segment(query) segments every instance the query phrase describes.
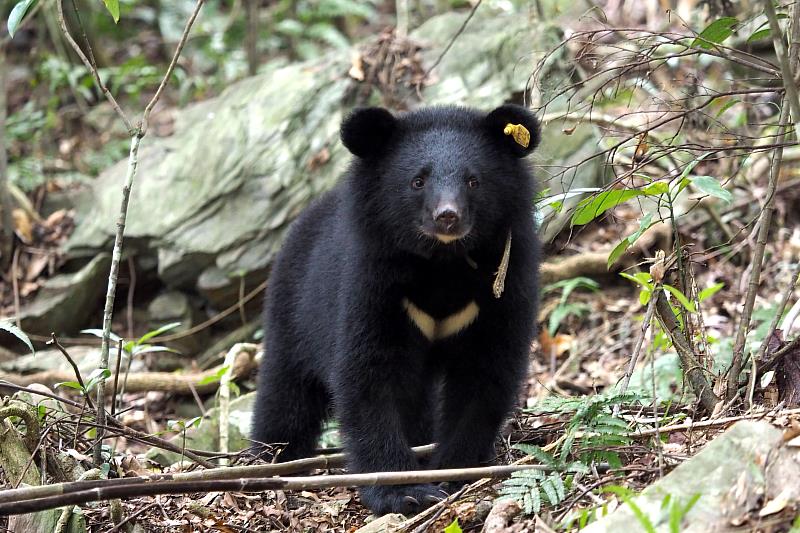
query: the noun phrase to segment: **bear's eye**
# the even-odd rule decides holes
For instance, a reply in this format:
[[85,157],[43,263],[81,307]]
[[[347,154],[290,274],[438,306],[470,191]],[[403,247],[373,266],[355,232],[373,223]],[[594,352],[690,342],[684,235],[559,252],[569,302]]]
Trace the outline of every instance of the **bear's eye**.
[[479,180],[475,177],[470,177],[468,181],[468,186],[471,188],[477,188],[480,184]]
[[425,179],[419,176],[414,178],[411,182],[411,184],[412,188],[417,189],[421,189],[424,187],[425,183]]

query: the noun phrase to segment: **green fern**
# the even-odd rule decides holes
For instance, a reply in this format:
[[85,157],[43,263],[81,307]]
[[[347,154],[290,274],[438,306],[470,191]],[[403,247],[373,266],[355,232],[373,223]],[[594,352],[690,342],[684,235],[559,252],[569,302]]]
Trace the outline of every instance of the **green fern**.
[[532,411],[539,413],[545,412],[572,413],[566,427],[563,440],[552,455],[536,445],[521,443],[513,446],[553,471],[529,470],[515,473],[501,484],[501,495],[518,501],[526,514],[539,513],[544,502],[554,505],[561,503],[569,493],[575,473],[589,473],[592,463],[607,463],[613,468],[622,467],[622,462],[616,448],[630,443],[628,422],[612,415],[613,406],[642,400],[641,396],[631,393],[621,394],[603,394],[590,397],[576,398],[550,397],[540,401]]
[[513,473],[510,478],[502,482],[500,493],[502,497],[512,498],[521,504],[523,511],[527,514],[537,513],[541,510],[542,502],[545,501],[554,506],[562,502],[570,492],[574,475],[578,473],[588,473],[589,469],[586,465],[578,462],[566,464],[537,446],[521,443],[513,447],[535,458],[539,462],[553,471],[547,472],[540,470],[527,470]]
[[541,509],[543,500],[554,506],[562,502],[566,497],[572,478],[562,479],[563,473],[559,472],[552,472],[548,473],[537,470],[527,470],[513,473],[511,477],[503,482],[500,493],[503,497],[516,499],[522,505],[523,511],[527,514],[539,513]]
[[539,413],[545,412],[572,413],[572,417],[566,426],[564,439],[559,448],[559,458],[562,463],[566,463],[570,456],[575,457],[582,463],[587,464],[594,462],[607,462],[613,467],[621,467],[621,460],[618,453],[608,449],[628,444],[631,439],[627,436],[630,430],[627,422],[612,415],[613,406],[620,404],[643,400],[640,395],[632,393],[623,394],[602,394],[589,397],[575,398],[549,397],[539,402],[532,412]]

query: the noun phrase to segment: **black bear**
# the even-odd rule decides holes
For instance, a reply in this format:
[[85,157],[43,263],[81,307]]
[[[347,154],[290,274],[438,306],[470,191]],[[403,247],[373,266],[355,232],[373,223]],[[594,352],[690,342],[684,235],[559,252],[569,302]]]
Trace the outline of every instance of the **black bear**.
[[[330,406],[339,423],[352,472],[419,470],[420,466],[410,447],[436,441],[438,445],[426,468],[474,467],[494,459],[494,441],[527,376],[529,351],[536,327],[538,248],[533,211],[535,189],[531,171],[521,158],[533,152],[540,138],[538,119],[525,108],[505,104],[488,113],[460,107],[431,107],[396,116],[382,108],[357,108],[341,125],[341,140],[355,157],[340,183],[303,212],[291,229],[272,269],[265,309],[265,357],[260,369],[252,436],[257,443],[286,443],[280,461],[312,455]],[[442,490],[434,484],[361,487],[361,501],[375,513],[416,511],[442,498]]]

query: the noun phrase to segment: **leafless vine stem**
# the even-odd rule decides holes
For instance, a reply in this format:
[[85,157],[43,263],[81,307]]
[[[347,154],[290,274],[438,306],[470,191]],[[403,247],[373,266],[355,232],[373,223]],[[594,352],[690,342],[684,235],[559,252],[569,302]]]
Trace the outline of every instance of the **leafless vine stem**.
[[[775,149],[771,163],[765,203],[760,215],[759,228],[756,245],[752,255],[751,267],[751,273],[736,338],[734,344],[732,362],[727,377],[726,401],[731,403],[738,391],[738,383],[743,361],[746,338],[759,285],[762,265],[774,207],[775,192],[780,171],[783,149],[780,147]],[[789,117],[788,107],[786,100],[791,98],[787,88],[787,96],[783,102],[779,124],[778,141],[782,144]],[[756,375],[754,358],[752,376]]]

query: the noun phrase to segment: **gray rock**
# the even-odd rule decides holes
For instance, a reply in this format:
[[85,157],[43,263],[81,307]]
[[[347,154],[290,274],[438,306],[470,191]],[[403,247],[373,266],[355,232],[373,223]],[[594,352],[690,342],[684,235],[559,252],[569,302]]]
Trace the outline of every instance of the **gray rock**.
[[[800,485],[797,481],[800,470],[800,455],[797,448],[782,446],[783,432],[764,421],[741,421],[706,445],[703,450],[633,498],[635,504],[658,531],[669,532],[670,504],[686,506],[693,497],[699,494],[699,499],[683,517],[680,532],[708,533],[718,531],[730,531],[733,522],[743,518],[749,512],[761,510],[762,503],[780,498],[792,503],[800,500]],[[628,504],[622,504],[611,514],[581,530],[588,533],[631,531],[646,531]],[[672,503],[664,506],[667,496]]]
[[[348,77],[349,55],[338,52],[320,60],[286,65],[280,61],[265,66],[263,74],[232,84],[219,97],[193,105],[177,114],[174,134],[167,138],[146,137],[142,142],[138,170],[129,206],[126,242],[133,241],[139,254],[156,258],[158,276],[167,286],[198,291],[217,309],[236,301],[241,278],[250,287],[264,278],[290,221],[315,197],[332,186],[344,168],[348,155],[337,138],[347,92],[356,82]],[[527,89],[529,77],[539,59],[562,39],[559,27],[486,8],[479,9],[474,19],[434,71],[437,82],[423,90],[424,104],[467,104],[487,109],[526,94],[535,104],[550,97]],[[95,183],[92,200],[79,208],[77,227],[66,248],[71,255],[93,254],[110,248],[120,200],[120,185],[126,170],[125,160],[102,173]],[[565,136],[561,123],[545,127],[545,142],[536,159],[543,180],[551,172],[547,168],[583,158],[586,150],[597,148],[597,137],[589,126]],[[462,25],[465,13],[449,13],[430,20],[412,34],[429,45],[425,55],[426,64],[432,64]],[[555,183],[545,185],[553,194],[567,187],[597,185],[598,167],[586,166],[567,183],[554,172]],[[550,90],[572,74],[573,64],[562,58],[546,63],[542,76]],[[550,104],[548,112],[567,106],[565,101]],[[564,222],[545,228],[549,238]]]
[[61,274],[47,280],[33,302],[22,309],[20,314],[21,328],[28,334],[48,335],[52,332],[71,332],[86,324],[88,318],[99,306],[106,289],[106,283],[110,266],[110,254],[101,252],[75,274]]

